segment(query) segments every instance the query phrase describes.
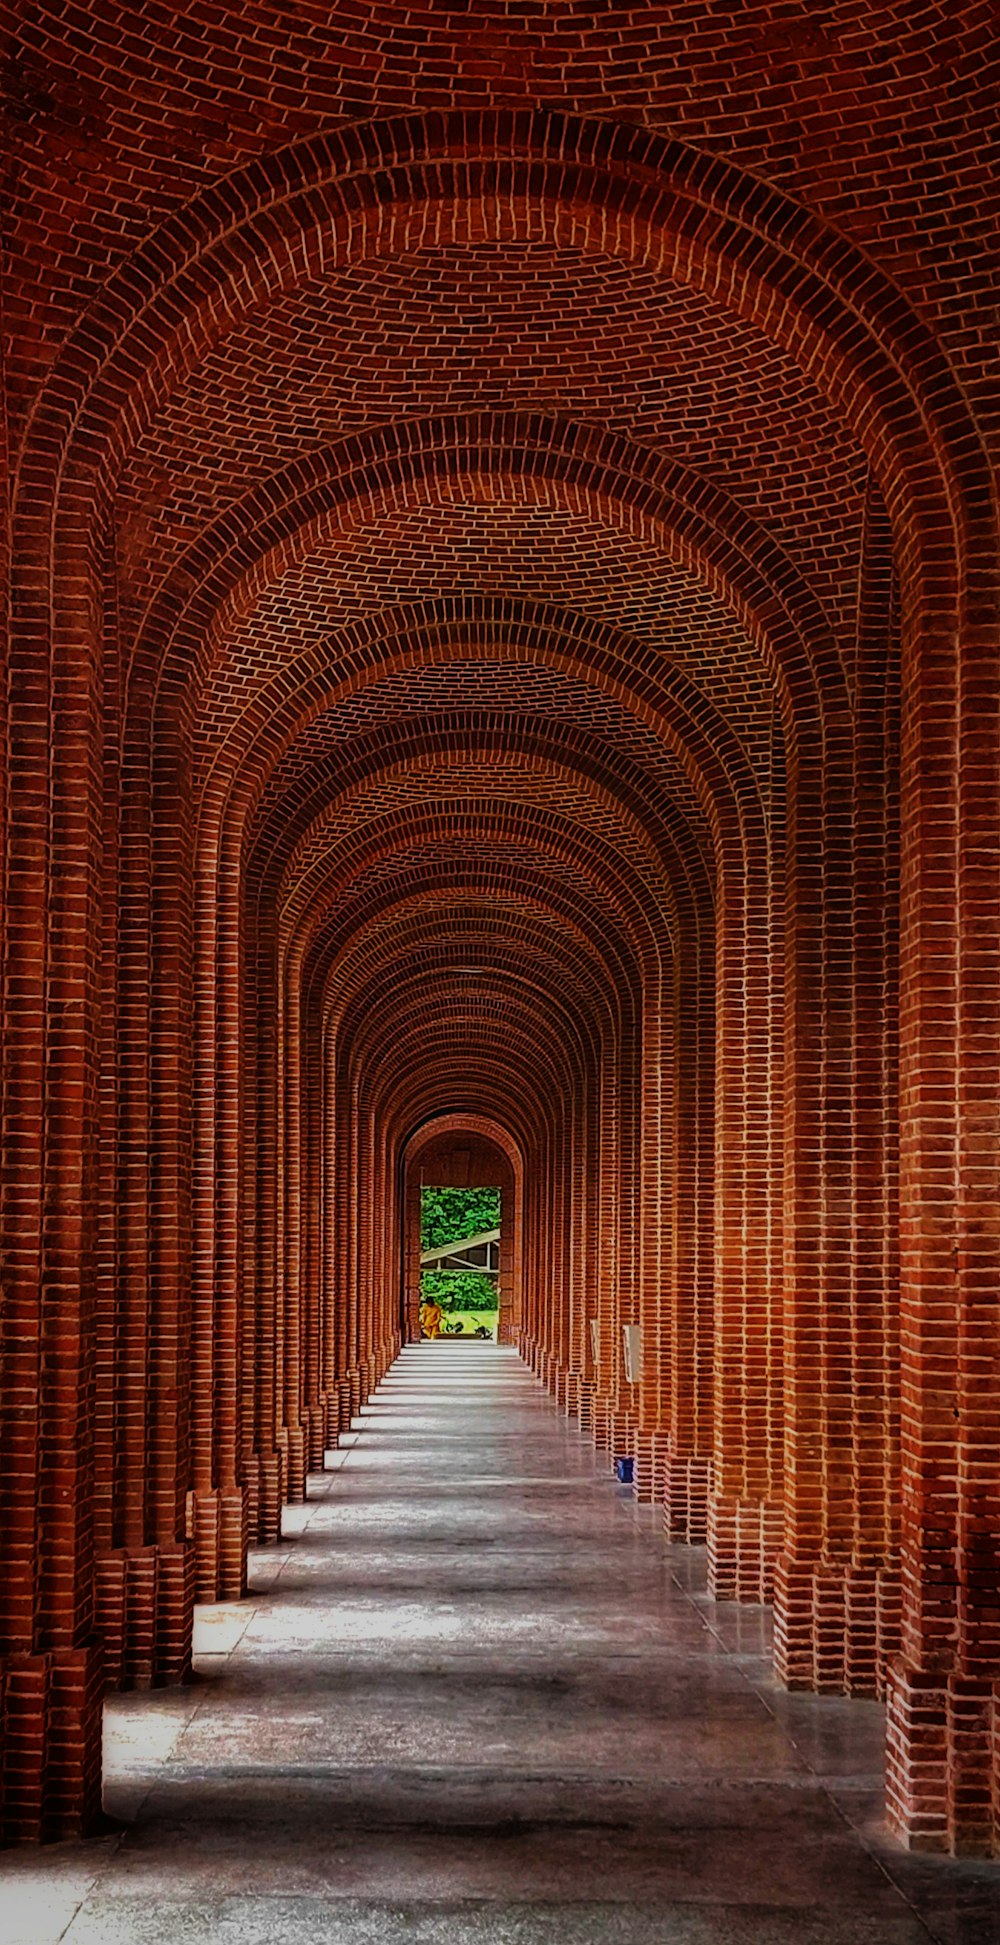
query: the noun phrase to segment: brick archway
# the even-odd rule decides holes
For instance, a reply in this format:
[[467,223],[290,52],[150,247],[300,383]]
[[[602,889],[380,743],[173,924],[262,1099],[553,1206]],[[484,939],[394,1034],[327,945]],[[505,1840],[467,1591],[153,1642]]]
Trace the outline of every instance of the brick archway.
[[[930,231],[915,26],[881,96],[862,69],[827,123],[794,61],[762,134],[726,33],[726,86],[709,89],[679,51],[674,8],[645,8],[649,60],[638,65],[588,17],[576,44],[543,4],[534,61],[501,79],[451,59],[433,91],[383,1],[344,28],[369,92],[310,47],[301,64],[316,94],[257,87],[256,37],[271,45],[266,0],[242,21],[247,73],[238,87],[195,0],[178,12],[206,41],[175,86],[161,24],[141,0],[143,71],[79,118],[79,180],[53,190],[32,145],[56,98],[24,85],[33,202],[14,222],[10,644],[3,783],[5,1036],[2,1231],[7,1290],[0,1499],[10,1543],[0,1582],[0,1665],[32,1759],[6,1790],[13,1833],[68,1830],[95,1813],[101,1683],[178,1680],[188,1667],[192,1598],[242,1594],[249,1539],[266,1540],[399,1344],[397,1234],[418,1158],[462,1137],[500,1145],[518,1204],[510,1331],[521,1352],[602,1446],[634,1450],[640,1495],[662,1501],[669,1531],[707,1544],[716,1596],[775,1601],[778,1675],[791,1686],[889,1695],[890,1815],[907,1842],[994,1846],[993,1444],[981,1432],[996,1319],[998,1102],[996,508],[977,360],[986,295],[948,267],[975,239]],[[830,133],[865,100],[877,168],[853,207]],[[36,225],[54,243],[51,291],[19,273]],[[183,119],[214,94],[242,106],[208,141]],[[889,155],[879,124],[900,93],[912,153]],[[623,1371],[621,1331],[643,1331],[642,1383]],[[165,167],[153,95],[180,148]],[[46,3],[31,30],[45,48],[59,31]],[[104,59],[104,16],[78,30]],[[886,37],[857,10],[873,63]]]
[[419,1206],[422,1186],[464,1187],[499,1187],[501,1194],[501,1232],[497,1288],[498,1342],[516,1342],[523,1305],[522,1280],[523,1164],[519,1151],[505,1130],[481,1116],[435,1115],[411,1136],[403,1147],[403,1328],[405,1341],[419,1341]]

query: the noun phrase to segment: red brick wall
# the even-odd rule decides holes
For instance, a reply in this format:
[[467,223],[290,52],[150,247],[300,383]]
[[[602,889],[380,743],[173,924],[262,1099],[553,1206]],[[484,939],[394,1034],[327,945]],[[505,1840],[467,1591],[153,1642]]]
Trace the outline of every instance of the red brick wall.
[[[4,524],[4,1079],[0,1206],[5,1275],[0,1413],[0,1816],[9,1835],[59,1834],[96,1813],[100,1685],[183,1679],[194,1599],[240,1595],[250,1540],[265,1543],[400,1345],[418,1173],[480,1143],[510,1196],[507,1327],[523,1355],[604,1450],[635,1452],[638,1496],[661,1504],[668,1532],[706,1543],[716,1597],[775,1601],[777,1673],[791,1685],[888,1696],[889,1817],[906,1842],[973,1851],[996,1846],[997,1248],[997,551],[991,478],[995,175],[984,146],[996,92],[991,9],[845,4],[820,21],[749,7],[640,6],[606,17],[588,6],[244,8],[223,23],[194,0],[166,16],[141,4],[122,14],[33,8],[8,66],[12,183],[3,422],[14,462]],[[642,1380],[626,1381],[623,1324],[642,1326]]]

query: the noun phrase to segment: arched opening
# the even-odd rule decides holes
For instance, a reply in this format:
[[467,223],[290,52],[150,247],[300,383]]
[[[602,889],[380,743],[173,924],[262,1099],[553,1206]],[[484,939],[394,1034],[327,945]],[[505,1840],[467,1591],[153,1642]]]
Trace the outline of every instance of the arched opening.
[[[444,1311],[433,1334],[474,1336],[478,1323],[494,1342],[512,1343],[515,1318],[521,1311],[520,1266],[522,1261],[520,1169],[516,1175],[509,1148],[472,1125],[443,1127],[440,1116],[409,1140],[404,1151],[404,1251],[403,1341],[420,1341],[422,1302],[434,1298]],[[426,1270],[440,1261],[432,1243],[470,1235],[494,1223],[479,1220],[477,1213],[487,1202],[469,1195],[469,1191],[487,1191],[491,1219],[495,1197],[497,1237],[477,1247],[473,1276],[483,1276],[482,1262],[494,1289],[478,1292],[478,1302],[462,1284],[452,1295],[443,1279],[449,1275],[466,1276],[472,1261],[455,1271],[451,1258],[441,1257],[440,1284],[426,1281]],[[451,1206],[444,1205],[440,1237],[427,1229],[427,1191],[457,1191]],[[476,1311],[475,1323],[465,1313]]]

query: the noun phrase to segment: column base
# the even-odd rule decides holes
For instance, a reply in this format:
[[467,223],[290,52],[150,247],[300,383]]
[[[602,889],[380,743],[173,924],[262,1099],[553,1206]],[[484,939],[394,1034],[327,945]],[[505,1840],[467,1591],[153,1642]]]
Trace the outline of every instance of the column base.
[[243,1461],[243,1489],[246,1501],[248,1545],[263,1546],[276,1543],[281,1533],[281,1508],[284,1503],[287,1466],[287,1444],[283,1451],[276,1446],[271,1452],[252,1452]]
[[910,1850],[973,1857],[1000,1857],[1000,1682],[914,1669],[898,1657],[889,1666],[887,1681],[887,1755],[886,1796],[888,1821],[895,1835]]
[[705,1544],[708,1530],[708,1508],[711,1479],[711,1459],[695,1454],[680,1454],[671,1452],[666,1459],[663,1490],[664,1528],[671,1538],[696,1545]]
[[612,1445],[613,1435],[612,1412],[608,1399],[596,1394],[592,1400],[590,1431],[595,1445],[599,1450],[606,1451]]
[[259,1546],[276,1544],[281,1536],[281,1510],[285,1500],[285,1456],[276,1448],[270,1452],[254,1453],[248,1461],[246,1468],[247,1527],[249,1544]]
[[784,1512],[780,1505],[729,1498],[714,1494],[709,1497],[708,1518],[708,1589],[713,1598],[753,1604],[773,1602],[776,1564],[784,1543]]
[[898,1649],[899,1611],[898,1574],[888,1567],[847,1563],[800,1562],[783,1552],[776,1563],[774,1590],[775,1630],[774,1664],[777,1677],[788,1688],[880,1698],[885,1692],[887,1662]]
[[226,1490],[196,1491],[189,1495],[189,1536],[194,1542],[196,1566],[195,1589],[197,1602],[212,1603],[243,1598],[247,1589],[248,1520],[246,1495],[242,1486]]
[[670,1444],[668,1435],[661,1433],[650,1433],[637,1429],[633,1439],[634,1477],[634,1497],[641,1504],[662,1504]]
[[325,1450],[326,1415],[325,1399],[317,1401],[306,1408],[304,1429],[305,1433],[307,1472],[322,1471],[324,1462]]
[[117,1549],[99,1555],[95,1562],[95,1630],[103,1645],[105,1684],[114,1689],[139,1689],[182,1683],[190,1674],[195,1582],[195,1558],[193,1546],[183,1541],[172,1547],[152,1546],[135,1550]]
[[99,1824],[101,1810],[102,1703],[104,1690],[104,1659],[101,1644],[93,1642],[85,1646],[34,1655],[13,1655],[0,1661],[0,1843],[55,1841],[88,1835]]
[[632,1456],[636,1429],[635,1422],[630,1412],[618,1410],[611,1413],[609,1427],[612,1459]]
[[307,1469],[306,1430],[304,1425],[300,1422],[286,1427],[287,1445],[287,1475],[285,1483],[285,1499],[288,1504],[299,1504],[305,1502]]

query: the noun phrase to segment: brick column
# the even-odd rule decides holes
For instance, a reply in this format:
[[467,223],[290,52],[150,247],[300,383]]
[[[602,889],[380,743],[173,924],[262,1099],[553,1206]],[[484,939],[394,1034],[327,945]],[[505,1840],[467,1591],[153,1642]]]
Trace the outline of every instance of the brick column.
[[237,900],[223,867],[222,842],[213,825],[202,838],[196,876],[193,1245],[192,1488],[188,1532],[195,1545],[197,1597],[204,1601],[239,1599],[246,1590],[249,1502],[238,1472],[239,1392],[238,1252],[240,1011]]
[[821,751],[805,723],[799,722],[789,775],[789,825],[793,868],[786,967],[789,1064],[786,1079],[785,1218],[785,1540],[775,1574],[775,1667],[788,1686],[842,1691],[846,1684],[847,1593],[856,1530],[856,1481],[850,1461],[853,1357],[851,1295],[856,1237],[852,1222],[854,939],[852,883],[852,727],[830,707]]
[[[100,1811],[101,1659],[93,1633],[92,1571],[94,1330],[97,1252],[98,971],[101,810],[98,646],[86,630],[52,636],[47,567],[51,498],[27,465],[25,510],[15,519],[6,730],[3,1123],[0,1156],[0,1242],[5,1270],[0,1345],[0,1834],[7,1839],[69,1836],[92,1827]],[[68,549],[67,568],[88,612],[88,562],[78,557],[81,509],[71,509],[77,545]]]
[[716,1598],[762,1603],[773,1597],[775,1565],[784,1535],[782,1405],[782,1185],[784,882],[785,797],[782,729],[775,725],[769,792],[770,834],[751,798],[743,807],[742,843],[731,839],[724,854],[719,886],[716,1016],[717,1080],[715,1291],[715,1413],[712,1492],[709,1509],[709,1587]]
[[[95,1405],[99,1445],[99,1488],[95,1501],[95,1613],[104,1648],[104,1677],[114,1686],[146,1686],[185,1679],[190,1667],[193,1614],[193,1559],[184,1535],[187,1474],[188,1322],[186,1308],[186,1223],[188,1204],[181,1125],[189,1109],[186,1020],[179,945],[183,934],[185,846],[175,840],[170,880],[152,900],[149,711],[140,708],[130,719],[122,764],[121,793],[106,791],[105,865],[115,855],[111,839],[121,825],[118,871],[106,881],[105,931],[113,946],[104,956],[103,1049],[104,1146],[110,1163],[102,1185],[102,1258],[110,1252],[100,1287]],[[174,790],[182,765],[176,760],[169,765]]]
[[714,1007],[711,914],[707,901],[698,916],[689,911],[680,942],[682,957],[674,994],[671,1060],[674,1093],[666,1137],[665,1196],[659,1219],[664,1231],[664,1285],[660,1301],[670,1317],[669,1375],[658,1423],[658,1447],[649,1464],[651,1488],[662,1501],[666,1532],[695,1545],[706,1540],[712,1455],[714,1314],[712,1282],[714,1069],[713,1026]]
[[[903,615],[900,1232],[901,1558],[901,1650],[889,1677],[887,1799],[890,1824],[911,1848],[983,1855],[1000,1854],[1000,1622],[998,1538],[1000,1531],[1000,1087],[1000,958],[997,947],[997,885],[1000,880],[1000,714],[995,582],[985,570],[969,579],[958,624],[932,580],[923,599],[914,588]],[[984,564],[995,541],[987,495],[967,506],[967,518],[980,517]]]

